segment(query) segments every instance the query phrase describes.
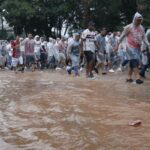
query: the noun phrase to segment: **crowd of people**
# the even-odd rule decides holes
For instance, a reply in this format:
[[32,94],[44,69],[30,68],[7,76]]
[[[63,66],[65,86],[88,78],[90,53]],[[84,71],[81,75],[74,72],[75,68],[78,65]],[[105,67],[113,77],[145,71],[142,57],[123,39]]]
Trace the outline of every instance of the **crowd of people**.
[[0,65],[1,69],[7,69],[14,70],[16,74],[19,71],[24,72],[25,68],[33,71],[38,70],[42,70],[52,68],[57,70],[62,69],[66,70],[69,75],[73,72],[75,76],[79,76],[83,68],[85,68],[86,76],[89,80],[94,78],[94,73],[98,74],[102,73],[104,75],[118,71],[124,71],[125,67],[129,69],[128,77],[126,81],[130,83],[134,81],[133,78],[133,73],[135,76],[135,81],[138,85],[143,83],[141,77],[145,78],[145,74],[149,67],[150,63],[150,28],[145,35],[144,27],[141,24],[143,20],[142,14],[136,13],[131,24],[127,25],[122,33],[118,31],[110,32],[104,27],[95,32],[94,22],[89,22],[88,27],[81,33],[74,33],[72,37],[66,38],[64,37],[55,39],[50,37],[47,41],[45,37],[41,37],[37,35],[33,37],[34,36],[30,33],[27,38],[23,38],[17,35],[15,40],[8,41],[2,40],[0,42]]

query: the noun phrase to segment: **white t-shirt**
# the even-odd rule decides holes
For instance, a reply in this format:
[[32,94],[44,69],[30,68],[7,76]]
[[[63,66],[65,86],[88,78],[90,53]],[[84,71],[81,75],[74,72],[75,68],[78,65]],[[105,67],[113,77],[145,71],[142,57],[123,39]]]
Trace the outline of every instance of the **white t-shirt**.
[[20,51],[23,52],[25,51],[24,41],[20,42]]
[[42,41],[36,41],[35,39],[34,51],[35,53],[39,53],[40,52],[41,42]]
[[69,37],[68,40],[68,45],[70,45],[74,40],[74,38],[73,37]]
[[48,42],[47,44],[48,50],[48,57],[53,56],[54,56],[55,50],[54,51],[54,46],[52,42]]
[[105,37],[106,43],[106,53],[109,53],[110,45],[109,41],[110,35],[106,35]]
[[95,43],[96,39],[96,33],[93,31],[89,31],[91,30],[87,29],[83,31],[81,38],[84,40],[83,45],[83,50],[86,51],[90,51],[94,53],[96,49]]

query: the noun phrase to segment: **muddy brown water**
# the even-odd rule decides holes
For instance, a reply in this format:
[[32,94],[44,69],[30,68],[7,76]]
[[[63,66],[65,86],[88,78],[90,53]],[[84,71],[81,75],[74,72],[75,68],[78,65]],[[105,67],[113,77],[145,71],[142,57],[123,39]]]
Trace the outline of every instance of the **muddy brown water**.
[[[124,82],[126,77],[124,73],[116,73],[97,77],[96,80],[87,80],[83,75],[78,78],[71,77],[61,72],[26,72],[23,74],[20,73],[15,75],[13,72],[5,71],[7,72],[2,71],[0,74],[0,150],[150,150],[150,75],[145,81],[144,85],[128,84]],[[138,127],[134,127],[128,126],[128,122],[139,119],[142,120],[142,125]]]

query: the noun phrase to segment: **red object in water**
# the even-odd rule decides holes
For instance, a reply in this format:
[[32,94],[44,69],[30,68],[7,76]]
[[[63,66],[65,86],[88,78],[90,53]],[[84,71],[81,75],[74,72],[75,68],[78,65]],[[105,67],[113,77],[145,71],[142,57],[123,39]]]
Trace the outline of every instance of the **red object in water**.
[[140,120],[135,120],[137,121],[133,121],[128,124],[131,126],[138,126],[142,124],[142,121]]

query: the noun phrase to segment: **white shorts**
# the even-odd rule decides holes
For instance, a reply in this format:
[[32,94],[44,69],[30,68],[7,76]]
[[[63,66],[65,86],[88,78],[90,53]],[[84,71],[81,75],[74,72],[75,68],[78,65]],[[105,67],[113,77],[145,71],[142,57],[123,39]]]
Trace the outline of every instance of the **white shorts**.
[[21,55],[19,58],[16,58],[12,57],[12,65],[13,67],[17,67],[18,64],[22,65],[23,63],[23,59]]
[[17,66],[19,63],[19,58],[13,58],[12,56],[12,65],[13,67],[17,67]]

